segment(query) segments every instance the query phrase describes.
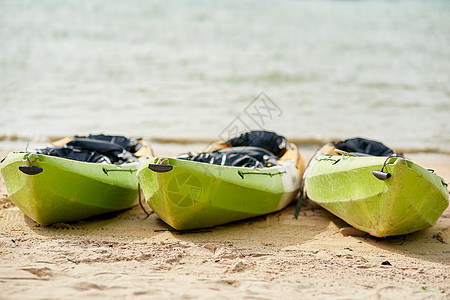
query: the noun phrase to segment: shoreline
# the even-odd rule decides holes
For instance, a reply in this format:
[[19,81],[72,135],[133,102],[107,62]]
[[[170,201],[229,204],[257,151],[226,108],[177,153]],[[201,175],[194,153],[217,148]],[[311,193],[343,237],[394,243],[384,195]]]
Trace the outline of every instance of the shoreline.
[[[1,299],[46,298],[64,298],[73,299],[81,297],[142,298],[156,297],[209,299],[214,297],[229,298],[274,299],[281,295],[288,299],[309,298],[328,299],[357,298],[380,299],[402,298],[419,299],[442,299],[450,296],[450,229],[450,207],[445,211],[434,226],[418,232],[402,236],[381,239],[368,236],[343,236],[338,230],[349,225],[310,202],[304,204],[297,220],[293,217],[295,203],[279,212],[225,225],[188,232],[174,231],[153,213],[147,219],[139,205],[125,211],[91,218],[82,221],[41,226],[27,217],[7,198],[3,179],[0,175],[0,281]],[[426,168],[433,168],[446,182],[450,182],[450,156],[439,157],[426,154],[406,155]],[[306,161],[314,152],[302,152]],[[2,150],[0,156],[7,155]]]
[[[200,151],[210,144],[220,140],[216,138],[181,138],[177,137],[173,138],[161,137],[139,137],[154,147],[163,149],[156,154],[172,153],[174,149],[179,149],[177,154],[187,150],[190,151]],[[25,135],[16,135],[0,134],[0,151],[4,152],[7,151],[18,150],[25,151],[26,148],[30,149],[44,147],[57,140],[64,138],[66,136],[42,136],[31,138]],[[308,137],[306,138],[289,138],[288,141],[297,145],[301,152],[303,148],[308,152],[314,152],[325,144],[331,141],[338,141],[342,138],[322,137]],[[417,147],[407,147],[387,145],[399,153],[414,154],[422,154],[450,156],[450,151],[445,148],[427,147],[429,146]]]

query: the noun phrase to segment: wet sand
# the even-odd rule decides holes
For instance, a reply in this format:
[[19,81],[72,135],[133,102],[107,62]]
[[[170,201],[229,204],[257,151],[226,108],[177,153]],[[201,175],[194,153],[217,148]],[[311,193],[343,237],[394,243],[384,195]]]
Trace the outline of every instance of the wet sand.
[[[339,231],[348,224],[310,203],[306,202],[297,221],[293,216],[295,208],[293,204],[280,212],[235,223],[186,233],[175,232],[154,214],[147,217],[139,206],[126,211],[68,224],[61,223],[50,226],[41,226],[25,216],[7,197],[3,180],[0,176],[0,299],[76,299],[81,298],[146,299],[150,298],[189,299],[301,299],[305,298],[324,299],[406,299],[448,299],[450,295],[450,209],[446,210],[435,226],[409,235],[382,239],[365,236],[344,236]],[[408,156],[423,166],[434,170],[450,183],[450,156],[416,154]]]

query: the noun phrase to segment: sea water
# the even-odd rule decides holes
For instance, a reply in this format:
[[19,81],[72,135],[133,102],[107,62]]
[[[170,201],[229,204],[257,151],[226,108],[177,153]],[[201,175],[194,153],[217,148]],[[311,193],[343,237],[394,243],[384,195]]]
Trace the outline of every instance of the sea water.
[[450,148],[450,1],[443,0],[411,1],[290,1],[284,0],[170,1],[30,0],[0,0],[0,144],[0,148],[10,140],[42,142],[51,137],[88,133],[121,134],[134,137],[203,140],[224,138],[247,129],[271,130],[299,141],[336,139],[359,136],[379,140],[389,146],[410,149],[446,151]]

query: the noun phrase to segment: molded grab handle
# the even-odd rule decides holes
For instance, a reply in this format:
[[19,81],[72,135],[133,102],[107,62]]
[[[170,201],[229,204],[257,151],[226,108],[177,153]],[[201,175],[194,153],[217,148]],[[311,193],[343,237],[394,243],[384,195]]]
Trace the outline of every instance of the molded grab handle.
[[390,178],[391,176],[391,174],[389,173],[374,170],[373,173],[374,176],[380,180],[386,180]]

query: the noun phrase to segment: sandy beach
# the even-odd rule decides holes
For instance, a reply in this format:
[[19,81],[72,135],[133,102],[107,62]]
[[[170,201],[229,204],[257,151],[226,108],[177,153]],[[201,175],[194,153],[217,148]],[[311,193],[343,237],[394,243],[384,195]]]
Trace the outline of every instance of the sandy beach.
[[[264,130],[275,132],[298,145],[307,162],[319,146],[330,141],[360,137],[382,142],[426,168],[433,169],[450,184],[450,0],[380,1],[292,0],[280,1],[116,1],[0,0],[0,160],[11,150],[26,151],[43,148],[60,138],[88,134],[117,135],[149,141],[156,155],[169,156],[202,150],[215,141],[229,139],[247,131]],[[294,219],[295,203],[276,213],[216,227],[187,232],[174,231],[154,213],[147,216],[139,205],[127,210],[74,222],[42,226],[24,215],[8,196],[3,178],[0,174],[0,300],[21,299],[331,299],[450,299],[450,209],[445,210],[434,226],[408,235],[386,238],[376,238],[363,234],[310,201],[304,201],[299,218]]]
[[[146,299],[150,298],[189,299],[362,299],[450,299],[450,209],[446,210],[434,227],[408,235],[383,239],[366,236],[344,236],[339,230],[349,225],[310,202],[305,203],[298,219],[293,218],[295,206],[291,205],[280,212],[235,223],[186,233],[174,231],[154,214],[147,217],[139,206],[126,211],[67,224],[61,223],[50,226],[41,226],[25,216],[8,198],[3,180],[0,176],[0,299],[76,299],[83,298]],[[450,183],[450,156],[415,154],[408,156],[423,166],[434,170]],[[1,152],[2,158],[7,152]]]

